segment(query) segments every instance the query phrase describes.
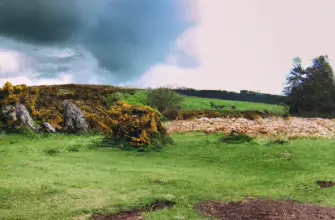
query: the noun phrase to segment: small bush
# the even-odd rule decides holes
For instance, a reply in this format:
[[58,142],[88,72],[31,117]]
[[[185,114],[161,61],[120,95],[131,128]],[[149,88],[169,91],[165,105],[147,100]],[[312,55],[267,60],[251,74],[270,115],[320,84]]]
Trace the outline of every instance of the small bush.
[[68,151],[71,152],[79,152],[82,148],[83,146],[80,144],[70,144],[67,148]]
[[279,136],[275,138],[270,140],[269,143],[270,144],[279,144],[281,145],[289,143],[289,138],[284,136]]
[[183,100],[184,100],[183,96],[182,96],[171,89],[166,87],[161,87],[163,88],[153,89],[148,91],[147,98],[148,105],[149,105],[156,108],[161,112],[163,113],[169,109],[174,109],[178,110],[181,109]]
[[119,92],[114,92],[116,93],[108,94],[106,98],[107,103],[107,107],[108,106],[114,105],[117,102],[124,99],[124,97],[123,93]]
[[155,139],[164,140],[167,136],[167,132],[166,128],[162,125],[160,116],[155,110],[149,107],[143,106],[139,106],[131,105],[123,101],[119,101],[116,105],[111,107],[109,111],[110,117],[113,119],[113,123],[111,127],[112,131],[109,135],[118,140],[114,144],[120,145],[120,147],[127,147],[124,145],[128,145],[135,148],[152,148],[152,141]]
[[169,109],[171,110],[167,110],[163,113],[164,117],[168,120],[176,120],[182,118],[182,115],[180,111],[175,109]]
[[248,111],[243,111],[242,113],[244,118],[248,119],[249,120],[254,120],[262,118],[262,113],[258,111],[254,111],[250,110]]
[[41,135],[37,133],[30,128],[28,127],[24,127],[18,126],[17,129],[18,129],[17,131],[23,136],[27,138],[36,139],[42,138],[41,137]]
[[227,136],[224,136],[220,138],[220,141],[224,143],[231,144],[239,144],[252,141],[253,139],[254,141],[254,138],[249,136],[245,134],[234,134],[232,133]]
[[43,151],[48,155],[52,156],[56,155],[60,153],[60,150],[56,148],[50,148]]

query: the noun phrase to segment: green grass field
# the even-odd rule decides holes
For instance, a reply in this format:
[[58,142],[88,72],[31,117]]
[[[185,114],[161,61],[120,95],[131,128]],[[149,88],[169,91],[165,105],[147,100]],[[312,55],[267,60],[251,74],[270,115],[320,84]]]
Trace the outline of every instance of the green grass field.
[[[266,109],[270,112],[276,115],[281,115],[285,113],[285,110],[283,106],[268,104],[263,103],[247,102],[239,101],[225,100],[205,98],[196,97],[188,96],[184,96],[184,100],[182,105],[182,109],[187,110],[214,110],[211,108],[210,101],[217,105],[223,105],[228,106],[221,110],[231,110],[231,106],[235,105],[237,109],[242,111],[247,110],[257,110],[262,111]],[[130,95],[126,96],[125,101],[131,104],[145,104],[146,98],[146,91],[141,91],[134,94],[135,95]]]
[[136,152],[110,148],[100,148],[94,147],[103,137],[94,135],[76,136],[57,134],[35,139],[17,135],[0,135],[0,219],[6,220],[23,219],[37,220],[69,219],[85,213],[98,212],[114,212],[151,202],[156,199],[167,199],[175,201],[176,205],[171,208],[145,214],[145,219],[203,219],[193,208],[194,203],[209,199],[232,200],[241,199],[245,196],[259,196],[277,199],[294,199],[306,202],[328,205],[335,205],[335,187],[320,189],[314,182],[318,180],[333,180],[335,165],[335,140],[308,139],[294,140],[285,144],[268,144],[258,140],[245,143],[231,144],[219,142],[221,134],[206,135],[195,133],[172,134],[176,144],[167,146],[160,152]]

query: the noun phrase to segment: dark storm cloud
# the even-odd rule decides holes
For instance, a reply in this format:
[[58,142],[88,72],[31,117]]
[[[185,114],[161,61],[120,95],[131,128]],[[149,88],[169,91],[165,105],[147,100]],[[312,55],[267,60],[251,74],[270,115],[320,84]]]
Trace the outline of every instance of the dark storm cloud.
[[79,45],[86,48],[97,60],[100,66],[109,70],[110,74],[115,74],[119,80],[126,80],[141,73],[154,64],[162,61],[166,56],[170,48],[171,44],[188,25],[182,19],[178,10],[178,0],[56,0],[0,0],[0,34],[4,36],[41,47],[46,46],[65,46],[69,47]]
[[27,1],[23,0],[0,0],[0,32],[5,35],[13,37],[18,39],[36,43],[53,43],[68,40],[75,31],[79,30],[83,23],[83,18],[80,12],[77,11],[79,5],[79,1],[67,1],[65,5],[65,1],[45,0],[31,0]]

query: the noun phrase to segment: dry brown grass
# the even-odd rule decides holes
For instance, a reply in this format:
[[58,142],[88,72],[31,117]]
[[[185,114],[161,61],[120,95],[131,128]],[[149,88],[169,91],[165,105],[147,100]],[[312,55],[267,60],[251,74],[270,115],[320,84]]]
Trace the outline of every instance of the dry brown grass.
[[288,119],[278,118],[262,118],[254,120],[248,120],[244,118],[211,118],[213,119],[204,118],[188,121],[178,120],[165,123],[169,132],[205,131],[206,133],[221,132],[228,134],[232,132],[243,133],[252,136],[264,135],[269,136],[274,136],[283,135],[289,137],[303,137],[307,136],[324,137],[331,137],[335,136],[335,119],[307,118],[292,117]]

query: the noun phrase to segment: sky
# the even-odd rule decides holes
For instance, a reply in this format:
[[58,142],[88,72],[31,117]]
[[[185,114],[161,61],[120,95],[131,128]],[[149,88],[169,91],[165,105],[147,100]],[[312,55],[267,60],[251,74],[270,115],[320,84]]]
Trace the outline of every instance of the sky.
[[331,63],[334,67],[335,37],[334,15],[335,1],[331,0],[218,0],[99,0],[32,0],[28,1],[16,0],[0,0],[0,86],[8,80],[14,84],[25,84],[30,85],[75,83],[125,85],[138,87],[179,86],[201,89],[218,89],[238,92],[243,89],[281,95],[286,76],[293,64],[292,58],[299,56],[306,66],[314,57],[328,54]]

